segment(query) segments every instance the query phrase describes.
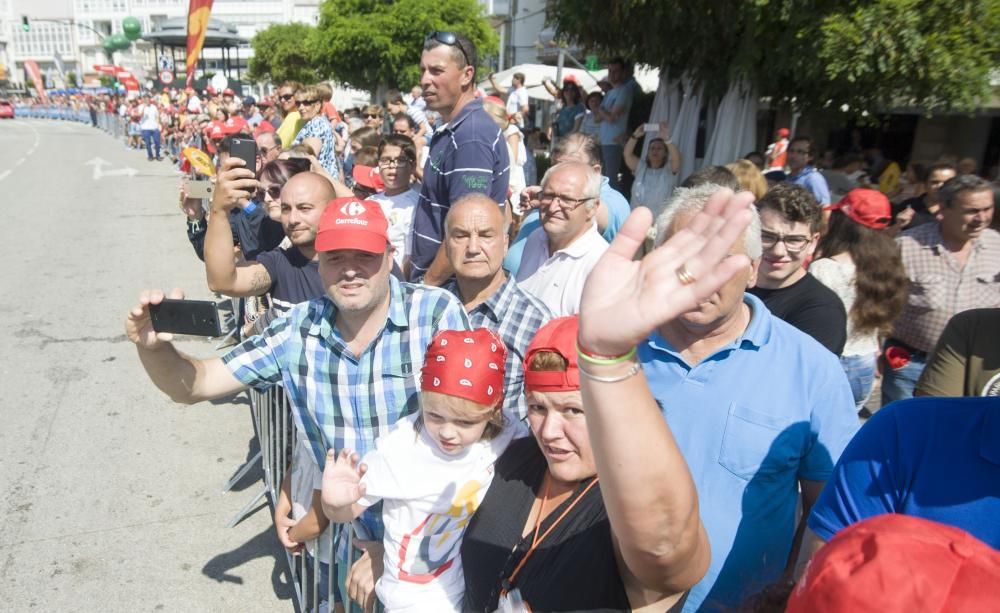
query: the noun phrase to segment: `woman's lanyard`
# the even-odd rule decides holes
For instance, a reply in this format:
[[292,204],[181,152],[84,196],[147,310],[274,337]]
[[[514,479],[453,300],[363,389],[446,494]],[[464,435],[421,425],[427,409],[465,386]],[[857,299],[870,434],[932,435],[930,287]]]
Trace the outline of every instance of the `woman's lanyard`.
[[511,588],[517,576],[542,541],[554,530],[576,505],[598,481],[597,476],[587,486],[568,506],[563,512],[548,528],[539,538],[539,532],[549,494],[549,489],[551,481],[547,481],[542,501],[533,531],[532,543],[530,547],[509,577],[504,581],[501,596],[506,595]]

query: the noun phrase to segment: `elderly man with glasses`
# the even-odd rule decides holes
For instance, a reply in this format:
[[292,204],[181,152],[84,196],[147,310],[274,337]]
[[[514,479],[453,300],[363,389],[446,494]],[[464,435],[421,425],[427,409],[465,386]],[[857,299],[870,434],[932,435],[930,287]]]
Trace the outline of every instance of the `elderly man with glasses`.
[[757,203],[760,214],[763,251],[756,286],[748,291],[762,300],[774,315],[811,336],[837,356],[842,354],[847,338],[847,317],[843,302],[831,289],[807,272],[805,265],[815,252],[821,224],[821,208],[810,192],[804,187],[789,183],[774,185]]
[[558,317],[578,313],[585,280],[594,266],[608,247],[608,243],[598,231],[595,218],[601,186],[601,177],[590,165],[579,162],[564,162],[549,168],[542,180],[542,190],[539,195],[541,226],[527,237],[516,279],[523,289],[534,295]]
[[508,196],[509,172],[509,156],[507,146],[498,126],[483,109],[482,101],[476,98],[476,48],[466,37],[450,32],[434,32],[425,39],[420,65],[423,96],[429,110],[439,113],[444,123],[431,138],[418,206],[414,214],[410,278],[431,285],[442,285],[452,277],[453,271],[443,248],[444,220],[453,202],[470,193],[484,193],[502,208]]

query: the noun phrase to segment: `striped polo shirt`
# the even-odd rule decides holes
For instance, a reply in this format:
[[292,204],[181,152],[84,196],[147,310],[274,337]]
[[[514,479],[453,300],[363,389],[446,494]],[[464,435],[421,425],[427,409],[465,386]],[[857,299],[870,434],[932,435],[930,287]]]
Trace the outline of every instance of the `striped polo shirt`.
[[433,135],[423,174],[423,182],[417,207],[414,213],[410,279],[415,281],[425,274],[440,246],[444,232],[444,221],[451,204],[467,193],[477,192],[486,194],[502,206],[506,199],[509,180],[509,156],[506,142],[499,127],[484,110],[480,99],[475,99],[465,105],[451,121],[440,128]]

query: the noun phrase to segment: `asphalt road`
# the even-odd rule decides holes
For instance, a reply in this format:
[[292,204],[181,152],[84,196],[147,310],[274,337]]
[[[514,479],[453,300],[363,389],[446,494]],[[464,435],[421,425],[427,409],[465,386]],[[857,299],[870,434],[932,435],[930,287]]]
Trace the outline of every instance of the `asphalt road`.
[[[193,298],[213,298],[206,286],[203,267],[186,240],[184,220],[176,205],[178,176],[167,162],[152,162],[97,129],[77,123],[22,119],[0,122],[0,204],[5,216],[0,226],[0,488],[0,609],[7,611],[292,611],[291,587],[266,506],[231,530],[225,524],[260,491],[259,470],[226,495],[221,488],[252,452],[252,428],[246,398],[187,407],[174,405],[149,382],[123,332],[123,318],[143,287],[182,287]],[[215,344],[194,339],[179,344],[184,352],[211,357]],[[94,157],[104,161],[96,172]]]

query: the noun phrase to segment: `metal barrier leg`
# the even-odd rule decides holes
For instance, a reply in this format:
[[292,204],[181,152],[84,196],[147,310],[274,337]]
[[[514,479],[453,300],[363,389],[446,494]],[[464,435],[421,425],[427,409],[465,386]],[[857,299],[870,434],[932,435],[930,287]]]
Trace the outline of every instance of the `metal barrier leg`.
[[[259,449],[252,458],[245,462],[237,472],[224,486],[221,493],[229,492],[235,485],[238,482],[261,460],[262,454]],[[266,487],[264,489],[266,493]]]
[[263,499],[264,499],[267,493],[266,489],[262,489],[248,504],[243,507],[231,521],[227,524],[227,528],[233,528],[243,520],[259,503]]

